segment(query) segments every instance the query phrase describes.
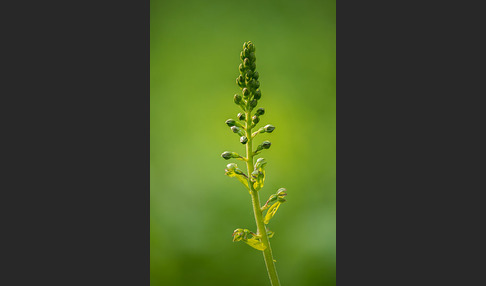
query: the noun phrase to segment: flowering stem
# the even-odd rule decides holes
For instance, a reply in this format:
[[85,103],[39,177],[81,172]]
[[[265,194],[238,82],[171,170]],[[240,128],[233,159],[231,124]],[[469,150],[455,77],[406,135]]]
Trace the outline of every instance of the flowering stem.
[[263,254],[266,266],[270,281],[272,286],[280,286],[280,282],[278,276],[275,265],[269,240],[267,235],[267,231],[265,225],[263,221],[263,215],[261,209],[259,195],[257,191],[254,188],[252,183],[250,174],[254,171],[253,160],[254,155],[252,148],[252,143],[253,139],[251,135],[252,122],[251,121],[251,110],[246,113],[246,119],[245,123],[246,131],[246,137],[248,138],[248,142],[246,144],[246,162],[248,174],[248,184],[250,189],[250,193],[252,200],[253,210],[257,227],[257,234],[261,236],[261,241],[265,247]]

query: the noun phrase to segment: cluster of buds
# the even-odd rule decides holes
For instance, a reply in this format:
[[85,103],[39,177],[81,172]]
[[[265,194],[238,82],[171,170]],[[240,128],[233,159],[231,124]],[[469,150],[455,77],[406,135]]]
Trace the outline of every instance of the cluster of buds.
[[[265,246],[261,241],[261,236],[254,233],[247,229],[237,228],[233,233],[233,242],[238,241],[242,241],[254,248],[261,251],[265,250]],[[273,237],[274,233],[273,231],[267,230],[267,235],[269,238]]]
[[239,66],[239,70],[240,74],[237,78],[236,81],[238,85],[242,90],[242,96],[235,94],[234,99],[235,103],[241,106],[244,111],[250,111],[257,106],[258,101],[261,97],[260,85],[259,78],[259,74],[256,70],[256,64],[255,47],[253,43],[250,41],[244,43],[242,52],[240,54],[240,58],[242,62]]

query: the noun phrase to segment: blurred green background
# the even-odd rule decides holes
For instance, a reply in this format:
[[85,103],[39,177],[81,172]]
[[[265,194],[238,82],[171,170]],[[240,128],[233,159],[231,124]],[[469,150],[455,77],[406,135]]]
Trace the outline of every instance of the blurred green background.
[[[249,194],[237,180],[224,175],[224,168],[228,162],[219,156],[225,150],[244,153],[244,146],[224,123],[227,118],[235,118],[240,109],[233,103],[233,95],[240,91],[235,81],[238,74],[239,54],[245,41],[251,40],[255,45],[262,95],[259,106],[267,109],[258,126],[270,123],[277,127],[273,133],[257,136],[255,145],[270,139],[272,147],[261,154],[268,161],[265,186],[259,193],[263,202],[280,187],[286,187],[288,195],[286,200],[268,226],[275,234],[271,241],[277,268],[282,285],[335,285],[336,225],[335,189],[336,185],[336,113],[335,109],[336,33],[335,1],[152,1],[150,19],[150,79],[151,99],[150,130],[151,190],[150,213],[150,269],[151,285],[256,285],[270,285],[266,272],[262,253],[242,243],[232,243],[233,230],[240,227],[256,230]],[[238,163],[244,169],[242,162],[229,160]]]

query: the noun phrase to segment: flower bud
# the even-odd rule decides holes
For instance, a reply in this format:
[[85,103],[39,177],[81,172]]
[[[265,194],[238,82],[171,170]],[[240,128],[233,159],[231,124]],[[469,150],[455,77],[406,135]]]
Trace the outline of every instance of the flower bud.
[[262,146],[262,149],[269,149],[271,145],[271,142],[269,141],[265,141],[259,146]]
[[257,124],[260,120],[258,116],[256,115],[255,114],[252,118],[252,120],[253,124]]
[[254,52],[256,51],[254,50],[256,50],[254,45],[250,40],[247,44],[247,47],[249,51]]
[[256,59],[255,53],[254,52],[250,52],[248,56],[248,57],[251,61],[255,61]]
[[238,158],[242,157],[238,154],[234,152],[233,152],[226,151],[221,154],[221,155],[224,159],[228,160],[232,158]]
[[241,136],[240,139],[240,143],[245,144],[249,141],[248,140],[246,136]]
[[240,63],[239,68],[240,73],[243,73],[244,72],[244,68],[242,63],[241,65]]
[[253,99],[250,103],[250,107],[253,108],[257,106],[258,102],[256,99]]
[[254,89],[258,89],[260,86],[260,84],[258,80],[253,80],[253,87]]
[[261,168],[267,164],[266,160],[263,158],[258,158],[254,166],[255,169],[257,169]]
[[247,71],[245,75],[245,79],[246,81],[250,81],[252,78],[253,74],[250,70],[248,71]]
[[250,60],[247,58],[245,58],[243,62],[243,66],[245,67],[249,67],[250,65]]
[[246,98],[247,97],[250,95],[250,91],[245,87],[246,88],[243,88],[242,92],[244,97]]
[[236,104],[240,104],[242,99],[242,97],[240,95],[236,94],[234,96],[234,101]]
[[236,121],[233,119],[229,119],[224,122],[230,127],[232,127],[236,125]]
[[254,93],[254,98],[258,100],[261,98],[261,92],[258,88]]
[[245,83],[244,79],[242,75],[239,75],[237,79],[236,80],[237,83],[239,87],[243,88],[244,86],[245,88]]
[[256,70],[253,74],[253,78],[256,79],[258,79],[259,78],[259,74]]
[[265,109],[261,107],[257,109],[255,113],[255,115],[259,116],[264,115],[265,111]]
[[265,141],[259,145],[256,150],[255,154],[259,153],[261,150],[265,149],[269,149],[271,145],[271,142],[269,141]]
[[244,229],[239,228],[234,231],[232,237],[233,235],[233,242],[237,241],[241,241],[244,237],[245,233],[243,230]]
[[272,131],[276,128],[272,125],[269,124],[265,126],[264,127],[265,132],[269,133],[274,132]]
[[256,68],[256,63],[254,62],[252,62],[250,66],[250,68],[253,72]]
[[233,133],[238,133],[239,129],[237,126],[231,126],[231,129]]
[[237,166],[235,163],[228,163],[226,167],[227,171],[232,171],[234,172],[236,170]]
[[227,151],[223,152],[221,155],[224,159],[228,160],[228,159],[232,158],[232,156],[231,152]]
[[246,118],[245,113],[241,113],[240,111],[237,116],[240,121],[244,121]]
[[287,195],[286,190],[285,188],[281,188],[277,191],[276,195],[279,196],[285,196]]

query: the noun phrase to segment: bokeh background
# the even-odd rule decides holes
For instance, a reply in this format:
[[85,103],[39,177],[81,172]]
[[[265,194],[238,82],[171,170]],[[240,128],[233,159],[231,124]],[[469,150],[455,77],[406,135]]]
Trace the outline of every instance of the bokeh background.
[[150,42],[151,134],[150,269],[151,285],[246,285],[270,285],[265,268],[262,253],[242,243],[232,243],[232,231],[238,227],[256,230],[249,194],[237,180],[223,175],[227,162],[219,156],[225,150],[244,153],[244,147],[224,123],[227,118],[235,118],[240,109],[233,103],[233,95],[240,91],[235,81],[238,74],[239,56],[243,42],[250,40],[255,44],[262,95],[259,106],[266,109],[259,126],[270,123],[277,127],[272,134],[259,135],[255,141],[271,140],[272,147],[261,154],[268,160],[265,186],[259,193],[263,202],[281,186],[288,190],[287,202],[283,204],[268,226],[275,234],[271,241],[277,268],[282,285],[336,285],[336,206],[335,201],[336,179],[336,114],[335,110],[336,78],[336,26],[335,1],[201,1],[151,0]]

